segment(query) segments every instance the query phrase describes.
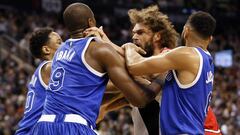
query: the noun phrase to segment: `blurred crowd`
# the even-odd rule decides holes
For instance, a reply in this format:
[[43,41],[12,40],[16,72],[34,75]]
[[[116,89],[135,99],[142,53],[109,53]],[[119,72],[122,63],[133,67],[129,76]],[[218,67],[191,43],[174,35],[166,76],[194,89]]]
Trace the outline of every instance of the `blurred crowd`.
[[[31,76],[31,73],[14,59],[11,54],[16,55],[16,50],[21,49],[28,50],[28,42],[31,32],[40,27],[50,26],[65,39],[68,37],[68,33],[63,24],[62,23],[61,14],[42,12],[19,12],[19,10],[3,6],[0,6],[0,38],[4,35],[9,37],[15,44],[10,47],[3,48],[5,42],[0,42],[0,121],[0,135],[13,135],[17,127],[17,125],[23,114],[28,82]],[[226,25],[223,20],[218,27],[222,29],[217,30],[212,43],[209,48],[210,52],[213,57],[216,52],[223,50],[233,50],[233,65],[227,68],[219,67],[215,67],[215,72],[213,96],[211,105],[216,115],[222,131],[224,135],[233,135],[240,134],[240,52],[240,41],[239,28],[234,25],[227,27],[232,22],[226,22]],[[124,0],[120,0],[114,3],[117,7],[113,8],[107,4],[113,4],[108,0],[103,0],[103,3],[98,2],[93,8],[99,26],[102,25],[104,30],[115,43],[120,44],[131,41],[131,27],[127,15],[127,9],[134,7],[126,5]],[[118,111],[109,113],[105,118],[98,126],[99,132],[103,135],[133,135],[133,127],[131,117],[131,108],[125,108]],[[187,9],[185,10],[181,10],[182,14],[176,15],[172,15],[175,13],[171,10],[169,11],[170,17],[179,33],[180,33],[187,15],[188,7],[194,7],[194,2],[190,3],[187,3],[182,0],[170,0],[169,2],[162,0],[158,1],[163,5],[162,9],[165,10],[166,7],[176,6],[180,9]],[[28,52],[21,55],[27,55],[28,59],[18,56],[25,62],[35,67],[38,62],[33,60],[32,56]],[[210,9],[214,16],[217,12],[213,9],[218,9],[219,5],[211,9],[211,4],[207,3],[205,9]],[[141,5],[135,0],[127,0],[140,9]],[[101,11],[102,9],[97,7],[98,3],[107,7],[106,11]],[[239,13],[239,9],[233,7],[231,13]],[[8,53],[4,55],[1,52],[2,48],[7,49]],[[149,1],[145,0],[140,1],[144,4],[148,4]],[[234,14],[228,15],[227,13],[226,18],[234,16]],[[179,4],[174,5],[170,5],[175,2]],[[226,10],[231,10],[227,8],[220,8]],[[225,28],[221,28],[223,25]],[[163,12],[168,13],[168,11]]]

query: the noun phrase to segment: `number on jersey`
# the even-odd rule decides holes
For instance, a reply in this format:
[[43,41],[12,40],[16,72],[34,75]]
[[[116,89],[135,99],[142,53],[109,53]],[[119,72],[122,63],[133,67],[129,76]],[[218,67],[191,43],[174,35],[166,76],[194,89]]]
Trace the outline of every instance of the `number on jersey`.
[[207,114],[209,105],[210,105],[212,97],[212,92],[211,92],[208,94],[207,101],[205,108],[205,117]]
[[27,93],[27,97],[25,107],[25,112],[23,113],[27,113],[27,112],[31,111],[33,104],[35,95],[34,91],[30,91]]
[[65,71],[63,67],[61,67],[57,68],[57,69],[53,71],[51,78],[51,80],[49,84],[49,86],[50,90],[55,91],[56,91],[60,90],[63,85],[64,77],[65,75]]

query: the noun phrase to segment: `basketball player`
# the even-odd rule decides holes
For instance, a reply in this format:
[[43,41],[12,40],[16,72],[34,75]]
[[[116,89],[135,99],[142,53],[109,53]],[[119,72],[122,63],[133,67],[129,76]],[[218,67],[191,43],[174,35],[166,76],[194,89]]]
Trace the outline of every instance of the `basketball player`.
[[[167,16],[160,12],[157,6],[151,6],[140,10],[134,10],[136,9],[129,10],[129,16],[133,26],[132,35],[133,43],[142,48],[147,52],[145,58],[153,55],[157,55],[169,49],[172,49],[176,47],[177,43],[178,34],[173,27]],[[132,116],[134,127],[134,134],[137,135],[141,134],[142,135],[159,135],[159,102],[157,102],[161,99],[156,99],[148,104],[143,108],[132,107]],[[103,40],[111,43],[106,36],[102,29],[90,28],[85,33],[94,33],[94,31],[98,32]],[[102,108],[100,110],[109,109],[109,107],[111,112],[116,104],[118,107],[118,103],[122,100],[118,99],[117,102],[106,102],[108,107]],[[151,81],[151,76],[147,78]],[[105,95],[103,99],[107,98]],[[124,103],[123,101],[120,103]],[[106,112],[109,112],[105,110]]]
[[[164,41],[165,47],[174,48],[170,46],[174,45],[174,41],[176,41],[176,35],[165,15],[161,14],[156,6],[152,6],[154,7],[150,7],[138,11],[134,10],[130,10],[129,15],[131,21],[135,27],[133,29],[133,42],[137,45],[142,47],[149,55],[149,52],[154,52],[153,55],[157,55],[163,51],[158,51],[161,45],[161,41],[151,43],[151,40],[146,42],[149,43],[144,45],[145,41],[149,36],[149,34],[146,34],[146,30],[151,30],[148,26],[152,26],[149,24],[143,28],[142,22],[145,22],[145,25],[148,21],[147,22],[146,18],[151,18],[152,20],[159,21],[159,23],[154,23],[159,25],[163,24],[165,25],[161,31],[161,37],[165,37]],[[138,109],[139,111],[133,108],[132,115],[134,127],[135,134],[149,134],[153,135],[158,133],[159,126],[158,123],[159,112],[158,110],[159,106],[157,102],[151,101],[146,107]],[[209,107],[208,115],[207,116],[204,125],[205,130],[205,134],[210,134],[221,135],[216,118],[211,108]],[[122,107],[127,105],[127,102],[124,102],[124,97],[120,100],[118,94],[115,99],[111,96],[111,100],[105,103],[108,104],[103,106],[105,107],[101,107],[100,115],[99,119],[103,118],[106,113],[110,111],[116,110]],[[103,31],[101,26],[99,29],[95,28],[90,28],[85,32],[93,34],[97,31],[96,37],[99,33],[100,38],[107,42],[113,44],[107,37]],[[104,96],[104,99],[107,100],[108,96]],[[145,47],[150,45],[153,47]],[[136,38],[134,41],[134,36]],[[152,14],[155,13],[155,15]]]
[[215,19],[208,13],[199,11],[199,12],[194,13],[189,17],[182,33],[182,41],[186,46],[176,48],[162,55],[155,56],[148,58],[144,58],[136,52],[137,47],[130,43],[125,45],[125,56],[130,74],[136,75],[142,75],[158,73],[163,73],[170,70],[166,78],[162,96],[160,117],[161,129],[161,134],[204,134],[204,122],[208,111],[208,107],[211,100],[211,96],[213,84],[214,70],[213,60],[210,54],[207,50],[207,48],[212,39],[212,35],[215,29],[216,23]]
[[18,135],[27,135],[30,133],[30,129],[36,124],[42,113],[44,103],[46,95],[46,91],[50,74],[51,60],[56,50],[60,45],[62,41],[59,35],[49,28],[42,28],[32,33],[30,40],[30,50],[33,56],[42,60],[42,61],[39,65],[35,71],[29,84],[28,83],[28,88],[27,99],[26,99],[24,115],[21,121],[20,121],[18,129],[15,134]]
[[[124,62],[115,50],[105,43],[98,42],[94,37],[84,38],[83,31],[87,28],[95,26],[96,24],[93,12],[87,5],[80,3],[74,3],[66,8],[63,15],[64,21],[66,26],[70,32],[71,38],[65,41],[61,47],[56,52],[53,58],[51,76],[47,92],[43,113],[38,122],[32,130],[32,134],[47,135],[53,134],[74,135],[80,134],[89,135],[97,134],[94,131],[96,120],[104,91],[106,85],[108,81],[108,76],[112,80],[113,84],[121,90],[130,103],[136,106],[143,106],[154,98],[159,91],[160,84],[156,83],[152,83],[152,85],[140,88],[130,77],[126,71]],[[139,47],[138,51],[142,51]]]

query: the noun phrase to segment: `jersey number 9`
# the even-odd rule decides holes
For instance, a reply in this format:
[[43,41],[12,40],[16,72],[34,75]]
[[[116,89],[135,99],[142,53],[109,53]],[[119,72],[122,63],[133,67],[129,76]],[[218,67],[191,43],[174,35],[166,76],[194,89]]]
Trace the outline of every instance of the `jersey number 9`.
[[51,78],[51,82],[50,80],[49,86],[50,90],[55,91],[56,91],[60,90],[63,85],[64,78],[65,72],[64,68],[62,67],[61,67],[57,68],[57,69],[53,71]]

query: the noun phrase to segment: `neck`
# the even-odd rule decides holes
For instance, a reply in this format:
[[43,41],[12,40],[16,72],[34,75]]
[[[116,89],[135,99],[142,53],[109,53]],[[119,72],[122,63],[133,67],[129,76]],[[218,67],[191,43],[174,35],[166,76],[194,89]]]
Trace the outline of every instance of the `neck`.
[[197,40],[191,39],[193,40],[186,40],[186,46],[191,47],[199,47],[206,51],[207,51],[208,43],[205,41],[201,40]]
[[79,30],[71,31],[70,33],[70,37],[74,39],[79,38],[83,38],[84,36],[83,31],[85,30],[83,29],[77,29]]
[[153,42],[153,56],[157,55],[161,53],[163,48],[161,46],[159,43],[160,41],[156,42]]
[[54,55],[48,55],[46,56],[45,56],[43,60],[49,61],[52,60],[53,56]]
[[161,50],[165,48],[163,48],[159,49],[161,48],[155,48],[153,53],[153,57],[154,56],[159,54],[163,51]]

